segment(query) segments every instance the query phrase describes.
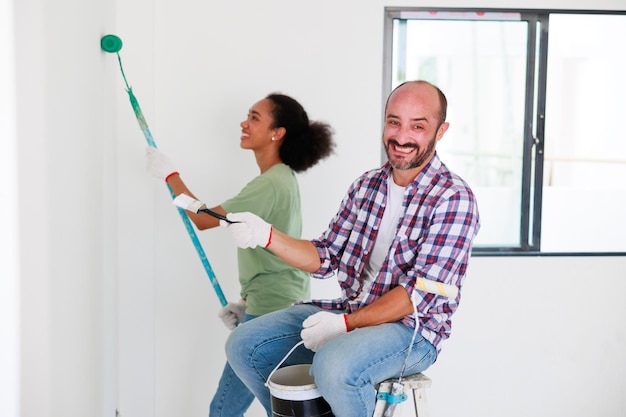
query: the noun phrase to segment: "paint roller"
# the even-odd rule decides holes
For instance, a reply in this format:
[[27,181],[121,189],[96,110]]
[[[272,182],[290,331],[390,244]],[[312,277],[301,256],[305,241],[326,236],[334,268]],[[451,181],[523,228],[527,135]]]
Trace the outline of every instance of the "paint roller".
[[[116,53],[118,60],[120,69],[133,110],[139,125],[149,146],[156,148],[157,147],[144,116],[141,110],[140,105],[126,79],[119,52],[122,48],[123,44],[121,39],[117,35],[107,34],[101,38],[100,46],[102,50],[108,53]],[[190,237],[215,292],[222,306],[227,306],[227,300],[224,294],[193,227],[188,217],[182,208],[179,207],[178,210],[189,236]],[[169,184],[167,184],[168,189],[173,200],[175,197]]]

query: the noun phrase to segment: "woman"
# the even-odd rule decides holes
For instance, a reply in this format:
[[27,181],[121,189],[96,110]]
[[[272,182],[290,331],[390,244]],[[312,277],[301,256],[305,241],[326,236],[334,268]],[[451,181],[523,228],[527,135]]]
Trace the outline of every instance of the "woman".
[[[283,94],[273,93],[253,105],[249,111],[247,119],[240,124],[242,129],[240,147],[253,151],[260,173],[237,194],[211,210],[222,214],[247,211],[254,213],[279,229],[295,237],[300,237],[302,225],[299,187],[294,172],[303,172],[331,154],[334,148],[332,128],[326,123],[310,121],[306,112],[296,100]],[[310,298],[309,275],[290,266],[263,248],[238,249],[238,263],[241,300],[235,303],[230,303],[219,311],[219,316],[231,330],[236,324],[291,305],[296,301]],[[210,406],[209,417],[242,417],[255,397],[237,377],[227,362]],[[154,175],[167,181],[175,196],[183,193],[196,198],[187,187],[167,157],[151,146],[147,151],[148,169]],[[208,215],[186,212],[198,229],[202,230],[219,226],[219,220]]]

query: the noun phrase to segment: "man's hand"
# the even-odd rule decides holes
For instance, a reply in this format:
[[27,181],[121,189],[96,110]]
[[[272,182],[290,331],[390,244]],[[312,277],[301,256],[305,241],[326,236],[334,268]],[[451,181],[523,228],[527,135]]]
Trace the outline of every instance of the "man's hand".
[[272,229],[272,225],[250,212],[243,212],[239,213],[228,213],[226,217],[230,221],[235,222],[229,224],[220,220],[220,225],[227,227],[236,243],[240,248],[254,248],[258,246],[266,248],[271,243]]
[[237,302],[230,302],[219,311],[218,317],[221,318],[225,325],[228,329],[233,330],[236,326],[238,324],[243,322],[245,315],[246,305],[245,300],[242,299]]
[[147,164],[146,164],[148,172],[154,176],[160,179],[166,180],[172,174],[177,173],[177,172],[171,160],[164,154],[154,147],[148,146],[145,152],[146,160]]
[[316,353],[326,342],[339,335],[347,333],[348,332],[345,314],[339,314],[323,311],[312,315],[303,321],[303,329],[301,332],[301,337],[306,347]]

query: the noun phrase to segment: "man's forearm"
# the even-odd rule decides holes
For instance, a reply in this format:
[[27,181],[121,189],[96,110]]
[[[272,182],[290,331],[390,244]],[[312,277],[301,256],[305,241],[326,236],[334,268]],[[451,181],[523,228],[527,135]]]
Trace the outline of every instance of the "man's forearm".
[[364,327],[387,323],[394,322],[409,314],[413,313],[413,306],[409,296],[404,287],[398,286],[393,289],[382,296],[374,302],[355,312],[347,315],[347,326],[349,331],[360,327]]
[[313,244],[307,240],[293,238],[273,227],[270,243],[267,247],[270,251],[287,263],[297,268],[310,273],[317,271],[321,265],[317,250]]

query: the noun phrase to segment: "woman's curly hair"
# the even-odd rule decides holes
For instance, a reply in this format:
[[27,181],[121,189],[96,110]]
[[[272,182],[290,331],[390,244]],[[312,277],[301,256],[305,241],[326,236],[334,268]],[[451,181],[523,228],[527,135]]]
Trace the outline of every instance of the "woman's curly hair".
[[321,160],[329,156],[333,153],[335,145],[333,137],[334,131],[329,124],[317,121],[310,121],[306,112],[299,102],[288,96],[277,93],[273,93],[265,97],[272,102],[272,114],[274,121],[272,128],[284,127],[286,132],[279,150],[279,155],[284,163],[290,167],[296,172],[303,172],[317,164]]

